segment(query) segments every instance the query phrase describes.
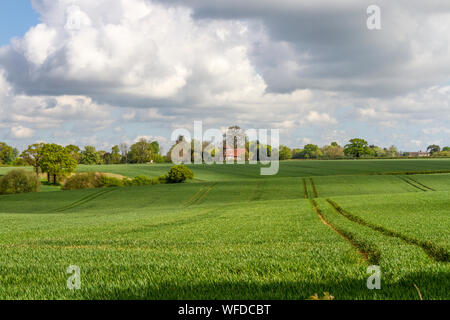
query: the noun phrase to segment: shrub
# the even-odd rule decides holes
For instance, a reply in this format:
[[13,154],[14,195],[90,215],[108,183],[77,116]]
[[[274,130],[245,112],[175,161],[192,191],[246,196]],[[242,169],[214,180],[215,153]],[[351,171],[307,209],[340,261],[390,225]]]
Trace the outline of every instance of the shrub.
[[106,176],[101,174],[98,180],[99,182],[99,187],[120,187],[124,185],[122,180],[118,179],[118,178]]
[[40,186],[40,182],[38,177],[34,173],[28,172],[24,170],[13,170],[4,176],[0,178],[0,194],[6,195],[9,194],[27,193],[39,191]]
[[122,181],[121,180],[123,186],[128,187],[133,186],[133,180],[129,178],[123,178]]
[[101,177],[95,173],[79,173],[74,175],[67,179],[62,189],[65,190],[91,189],[99,187],[101,183],[100,181]]
[[187,167],[183,165],[178,165],[171,168],[167,176],[167,181],[170,183],[181,183],[189,179],[193,179],[194,175],[192,171]]
[[153,180],[145,176],[141,175],[136,177],[132,180],[132,185],[135,186],[142,186],[151,185]]

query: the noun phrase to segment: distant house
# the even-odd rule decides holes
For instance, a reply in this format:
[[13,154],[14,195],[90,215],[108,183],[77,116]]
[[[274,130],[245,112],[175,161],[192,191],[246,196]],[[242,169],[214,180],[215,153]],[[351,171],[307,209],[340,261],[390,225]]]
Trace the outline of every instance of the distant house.
[[424,152],[420,151],[421,152],[412,152],[408,154],[410,155],[407,155],[411,158],[415,158],[430,157],[431,155],[432,154],[428,152]]
[[244,148],[234,148],[227,145],[224,151],[224,157],[226,161],[245,161],[246,149]]

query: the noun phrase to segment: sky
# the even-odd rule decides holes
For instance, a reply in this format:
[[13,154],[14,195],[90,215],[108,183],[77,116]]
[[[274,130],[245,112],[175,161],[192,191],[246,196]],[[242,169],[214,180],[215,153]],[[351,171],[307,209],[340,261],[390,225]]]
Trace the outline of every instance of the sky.
[[[93,145],[103,150],[123,142],[132,143],[141,137],[159,141],[167,151],[173,130],[184,128],[192,130],[195,121],[202,121],[204,129],[222,129],[235,124],[247,129],[280,129],[281,144],[299,148],[309,143],[324,145],[336,141],[343,145],[351,138],[359,137],[382,147],[396,146],[402,151],[419,151],[431,144],[450,145],[450,2],[446,0],[377,0],[278,0],[151,0],[23,0],[0,2],[0,140],[21,148],[29,144],[42,141],[62,144]],[[375,2],[380,9],[380,30],[369,30],[367,8]]]
[[12,38],[24,36],[27,31],[33,26],[39,23],[39,16],[32,6],[31,2],[28,0],[8,0],[0,2],[0,46],[7,45],[9,44]]

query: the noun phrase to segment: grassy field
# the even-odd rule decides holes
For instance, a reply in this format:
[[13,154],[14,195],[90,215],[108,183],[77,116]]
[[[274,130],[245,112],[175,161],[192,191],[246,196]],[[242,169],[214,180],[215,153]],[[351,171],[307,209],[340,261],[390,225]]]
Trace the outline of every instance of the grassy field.
[[[450,160],[295,161],[282,162],[279,175],[271,177],[260,177],[259,166],[241,165],[191,166],[197,179],[187,184],[54,192],[58,189],[45,186],[41,193],[6,196],[0,196],[0,299],[305,299],[316,293],[329,292],[338,299],[418,299],[417,285],[424,299],[450,299],[450,293],[450,173],[418,174],[403,175],[398,173],[450,172]],[[100,171],[132,177],[139,175],[155,177],[167,172],[171,165],[118,165],[114,166],[79,166],[79,172]],[[367,267],[371,265],[379,265],[382,273],[382,290],[367,290]],[[78,291],[67,290],[68,265],[76,265],[81,268],[82,288]],[[12,168],[0,168],[1,176]]]

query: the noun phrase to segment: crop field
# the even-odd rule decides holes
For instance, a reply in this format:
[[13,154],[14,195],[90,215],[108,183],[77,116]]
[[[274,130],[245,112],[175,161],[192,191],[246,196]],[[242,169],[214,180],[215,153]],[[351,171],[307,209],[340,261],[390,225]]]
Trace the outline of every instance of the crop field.
[[[304,300],[317,293],[328,292],[337,299],[450,299],[450,160],[420,160],[304,161],[281,162],[279,175],[260,177],[258,165],[206,165],[190,166],[196,175],[194,180],[184,184],[64,191],[44,185],[41,193],[0,196],[0,299],[281,299]],[[150,165],[79,166],[78,171],[111,173],[131,177],[142,175],[157,177],[167,172],[171,165]],[[82,290],[67,290],[67,268],[71,265],[80,266]],[[367,289],[367,267],[377,265],[381,271],[381,290]],[[12,170],[3,166],[0,175]]]

